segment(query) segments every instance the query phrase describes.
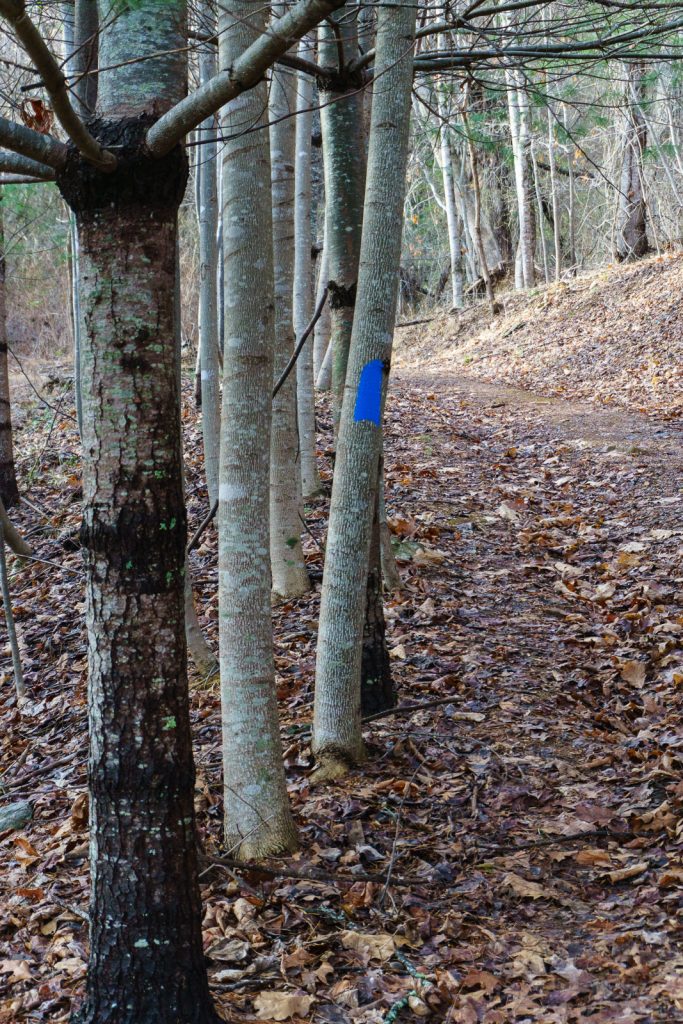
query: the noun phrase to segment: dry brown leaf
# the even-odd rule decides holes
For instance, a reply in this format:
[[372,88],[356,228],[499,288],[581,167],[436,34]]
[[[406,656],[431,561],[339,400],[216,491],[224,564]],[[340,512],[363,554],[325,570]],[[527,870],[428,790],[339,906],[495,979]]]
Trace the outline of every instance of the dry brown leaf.
[[620,673],[622,678],[630,684],[640,688],[644,685],[646,676],[646,666],[645,662],[632,660],[621,661],[620,668]]
[[611,857],[607,851],[597,848],[587,848],[577,852],[574,856],[575,861],[580,865],[585,866],[593,866],[606,867],[611,864]]
[[502,880],[502,885],[510,889],[517,895],[534,899],[547,898],[552,894],[538,883],[528,880],[512,872],[507,872]]
[[649,862],[643,861],[620,869],[616,869],[605,873],[603,877],[609,879],[610,882],[615,883],[637,877],[649,869]]
[[393,937],[387,933],[368,934],[350,930],[344,930],[339,934],[344,948],[353,950],[361,954],[366,963],[370,960],[377,960],[381,962],[386,962],[392,957],[396,950],[396,943]]
[[255,1010],[258,1015],[257,1019],[267,1021],[284,1021],[294,1017],[305,1017],[309,1012],[314,1001],[312,997],[302,992],[293,993],[282,991],[261,991],[254,1001]]

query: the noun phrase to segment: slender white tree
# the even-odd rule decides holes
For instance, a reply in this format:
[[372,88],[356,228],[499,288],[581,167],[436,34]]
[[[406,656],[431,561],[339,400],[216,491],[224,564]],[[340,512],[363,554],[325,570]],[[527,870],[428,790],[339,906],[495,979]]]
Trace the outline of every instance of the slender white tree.
[[[294,333],[297,340],[302,336],[313,314],[313,270],[312,249],[313,241],[311,201],[312,195],[311,174],[314,83],[307,71],[298,75],[297,94],[295,181],[295,236],[293,314]],[[297,412],[302,494],[305,499],[318,494],[321,486],[316,457],[315,399],[313,371],[313,338],[305,344],[297,360]],[[300,54],[305,60],[310,54],[314,40],[310,35],[300,42]]]
[[319,628],[314,718],[313,745],[318,764],[318,780],[340,775],[363,757],[360,709],[361,654],[369,556],[382,435],[381,425],[397,303],[412,82],[412,54],[416,16],[416,6],[403,0],[389,8],[379,7],[378,16],[374,89],[358,291],[345,393],[338,439]]
[[[275,309],[275,350],[274,377],[277,381],[291,358],[294,348],[293,309],[294,267],[295,122],[292,116],[296,109],[296,74],[287,68],[275,70],[271,83],[269,110],[271,123],[271,140]],[[290,374],[274,400],[271,442],[270,538],[273,600],[277,602],[301,596],[311,588],[302,549],[301,488],[300,456],[296,406],[296,374]],[[280,13],[281,5],[274,5],[274,13]]]
[[[287,798],[278,723],[270,596],[269,537],[269,503],[271,400],[275,340],[270,150],[267,123],[267,86],[264,80],[223,111],[221,125],[225,141],[222,156],[222,186],[226,331],[224,361],[219,520],[219,609],[226,845],[247,860],[296,849],[296,836]],[[249,0],[231,0],[220,16],[220,67],[229,68],[240,53],[266,29],[265,8],[255,12]],[[243,133],[244,124],[262,127],[260,131]]]

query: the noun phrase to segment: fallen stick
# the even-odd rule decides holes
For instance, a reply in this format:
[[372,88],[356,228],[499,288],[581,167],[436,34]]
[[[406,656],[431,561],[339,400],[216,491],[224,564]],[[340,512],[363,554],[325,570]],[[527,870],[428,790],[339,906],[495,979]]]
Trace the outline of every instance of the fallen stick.
[[275,867],[253,862],[243,862],[227,857],[207,857],[207,866],[216,866],[239,872],[256,872],[275,878],[292,878],[304,880],[337,884],[353,884],[359,881],[376,883],[383,886],[388,884],[405,888],[438,883],[442,880],[417,876],[409,877],[393,875],[390,879],[387,874],[360,872],[356,874],[339,874],[311,867],[305,868],[294,865]]

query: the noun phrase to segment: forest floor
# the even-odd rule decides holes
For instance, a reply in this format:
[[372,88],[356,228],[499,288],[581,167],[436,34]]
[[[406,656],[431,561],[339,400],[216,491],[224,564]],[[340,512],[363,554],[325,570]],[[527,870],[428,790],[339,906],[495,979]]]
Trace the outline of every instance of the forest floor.
[[[276,865],[276,877],[221,866],[220,720],[218,687],[191,680],[207,950],[212,988],[225,1020],[390,1024],[420,1017],[457,1024],[667,1024],[683,1020],[683,855],[683,733],[683,581],[682,434],[674,420],[462,378],[435,355],[433,364],[396,372],[388,409],[386,460],[389,510],[404,586],[386,602],[391,658],[403,705],[424,701],[425,709],[382,719],[367,727],[368,763],[339,784],[310,789],[311,752],[302,726],[310,717],[326,496],[308,509],[307,552],[314,588],[310,596],[276,610],[276,658],[288,781],[302,837],[302,854]],[[87,860],[85,674],[81,563],[74,541],[79,519],[78,447],[72,424],[49,410],[25,416],[17,441],[28,500],[15,517],[26,532],[35,527],[36,554],[54,562],[16,569],[12,586],[30,697],[18,708],[7,671],[0,699],[3,802],[30,797],[35,818],[23,831],[0,834],[0,1022],[64,1022],[83,985],[87,934]],[[216,643],[216,534],[208,534],[192,565],[203,625]],[[186,410],[191,527],[205,511],[195,414]],[[323,416],[320,452],[330,479],[329,423]]]

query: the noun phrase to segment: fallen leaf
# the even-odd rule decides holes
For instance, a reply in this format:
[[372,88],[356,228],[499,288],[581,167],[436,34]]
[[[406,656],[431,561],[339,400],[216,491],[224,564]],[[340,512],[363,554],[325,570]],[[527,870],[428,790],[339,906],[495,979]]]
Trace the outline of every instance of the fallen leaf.
[[283,1021],[293,1017],[305,1017],[309,1012],[314,1000],[311,996],[304,993],[293,993],[281,991],[261,991],[254,1001],[254,1006],[260,1020],[266,1020]]

